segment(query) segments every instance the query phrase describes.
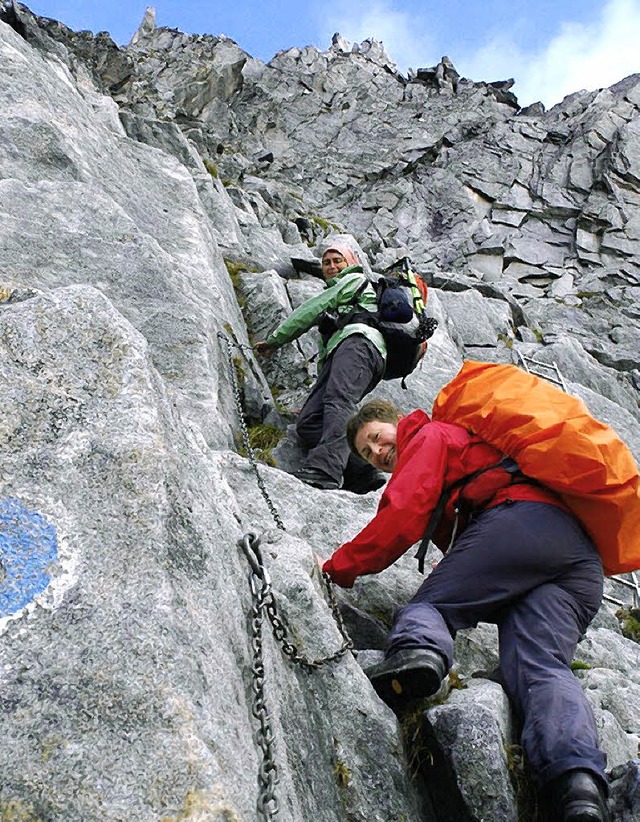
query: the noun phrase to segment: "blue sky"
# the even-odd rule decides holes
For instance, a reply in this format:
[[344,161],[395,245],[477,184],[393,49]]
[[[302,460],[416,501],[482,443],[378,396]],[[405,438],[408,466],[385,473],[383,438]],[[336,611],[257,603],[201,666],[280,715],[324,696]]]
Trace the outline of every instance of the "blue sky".
[[248,53],[266,62],[279,50],[312,45],[327,49],[336,30],[353,43],[371,37],[381,40],[402,71],[436,64],[442,55],[448,55],[460,73],[475,80],[516,79],[514,90],[522,106],[540,99],[549,107],[574,91],[604,87],[640,70],[640,0],[309,0],[223,0],[158,0],[154,3],[143,0],[103,0],[94,3],[81,0],[41,0],[26,4],[37,14],[57,19],[72,28],[109,32],[117,43],[126,45],[142,20],[147,4],[155,6],[157,25],[172,27],[191,33],[224,34],[232,38]]

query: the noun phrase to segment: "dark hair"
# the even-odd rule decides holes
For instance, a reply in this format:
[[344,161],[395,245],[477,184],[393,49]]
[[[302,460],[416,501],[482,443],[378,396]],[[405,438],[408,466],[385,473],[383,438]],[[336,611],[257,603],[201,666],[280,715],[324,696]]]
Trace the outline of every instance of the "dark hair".
[[358,454],[355,444],[355,438],[360,429],[368,422],[377,421],[386,422],[395,424],[403,416],[403,412],[396,406],[392,403],[381,399],[375,399],[367,402],[348,420],[346,430],[347,441],[350,449],[354,454]]

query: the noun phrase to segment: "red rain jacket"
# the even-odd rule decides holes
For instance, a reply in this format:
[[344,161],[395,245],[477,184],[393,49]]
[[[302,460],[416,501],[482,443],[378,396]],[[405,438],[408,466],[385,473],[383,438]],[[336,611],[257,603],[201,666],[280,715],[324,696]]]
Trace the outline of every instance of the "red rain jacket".
[[[425,412],[418,410],[399,421],[397,432],[397,464],[381,498],[376,516],[355,538],[338,548],[322,568],[342,587],[352,587],[357,576],[379,572],[392,564],[410,547],[421,540],[441,493],[458,480],[480,469],[496,465],[505,455],[459,425],[431,421]],[[530,482],[512,483],[512,478],[500,467],[481,475],[453,493],[433,540],[442,551],[447,549],[455,520],[454,507],[462,499],[472,508],[490,508],[510,500],[523,500],[549,503],[567,509],[552,491]]]

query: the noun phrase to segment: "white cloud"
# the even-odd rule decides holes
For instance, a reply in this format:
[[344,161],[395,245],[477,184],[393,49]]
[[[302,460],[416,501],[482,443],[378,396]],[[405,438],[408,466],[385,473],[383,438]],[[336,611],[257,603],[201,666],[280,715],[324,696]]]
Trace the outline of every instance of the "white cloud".
[[459,73],[476,80],[501,80],[512,77],[517,81],[514,90],[522,106],[540,99],[547,107],[558,102],[566,95],[583,89],[592,90],[613,84],[633,73],[640,72],[640,0],[608,0],[594,23],[561,23],[555,36],[535,53],[517,45],[514,36],[508,31],[481,44],[477,50],[463,54],[450,51],[451,44],[437,43],[429,33],[427,21],[407,12],[394,9],[390,0],[377,0],[369,6],[360,0],[341,0],[340,6],[334,6],[324,13],[323,28],[339,32],[349,40],[358,42],[370,36],[382,41],[388,53],[404,72],[410,66],[416,68],[434,64],[442,54],[449,53]]
[[540,99],[548,106],[559,102],[564,96],[583,89],[591,90],[612,85],[632,73],[640,72],[640,0],[609,0],[598,19],[591,24],[566,23],[561,25],[558,33],[537,53],[528,53],[519,48],[507,37],[489,42],[460,63],[459,70],[474,79],[503,79],[513,77],[517,80],[514,89],[522,106]]

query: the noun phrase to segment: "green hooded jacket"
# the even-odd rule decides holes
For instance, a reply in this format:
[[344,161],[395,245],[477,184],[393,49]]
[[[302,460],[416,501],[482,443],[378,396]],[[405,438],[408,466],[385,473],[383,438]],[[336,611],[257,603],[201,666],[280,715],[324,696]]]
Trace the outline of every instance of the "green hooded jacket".
[[[306,301],[292,312],[266,339],[266,343],[274,347],[279,347],[296,339],[315,325],[320,314],[325,311],[334,311],[339,314],[344,314],[356,309],[374,312],[377,308],[375,291],[363,272],[362,266],[354,265],[344,269],[335,277],[327,281],[324,291]],[[326,346],[320,342],[318,368],[320,369],[327,357],[344,339],[353,334],[361,334],[371,341],[381,355],[386,361],[386,346],[383,336],[377,329],[362,323],[352,323],[337,331],[328,339]],[[351,301],[363,282],[367,283],[366,287],[359,295],[354,305]]]

